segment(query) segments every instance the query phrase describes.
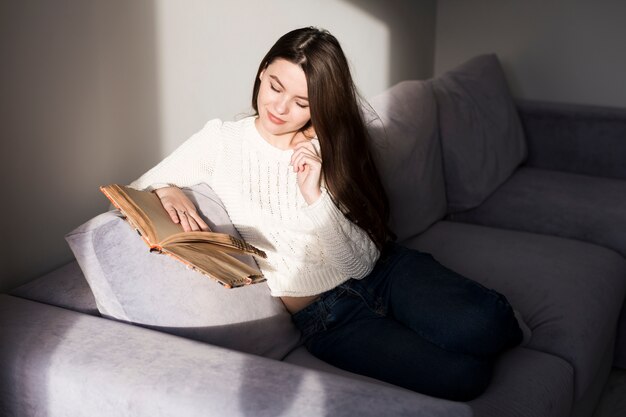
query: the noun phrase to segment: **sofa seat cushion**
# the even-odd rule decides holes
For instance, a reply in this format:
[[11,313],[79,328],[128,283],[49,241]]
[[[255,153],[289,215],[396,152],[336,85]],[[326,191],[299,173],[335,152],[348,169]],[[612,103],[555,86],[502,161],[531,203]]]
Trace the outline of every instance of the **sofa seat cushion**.
[[100,315],[92,292],[76,260],[73,260],[67,264],[44,275],[14,289],[9,293],[12,295],[43,303],[57,306],[83,313],[98,316]]
[[515,348],[500,356],[496,364],[491,382],[486,391],[479,397],[467,403],[472,407],[475,416],[519,417],[570,416],[574,389],[574,371],[571,365],[564,360],[551,354],[527,348]]
[[[299,343],[300,334],[280,299],[271,296],[266,282],[240,288],[226,289],[215,281],[168,256],[151,252],[143,240],[115,209],[95,217],[68,234],[66,238],[94,294],[99,312],[106,317],[140,325],[227,348],[280,360]],[[213,230],[239,236],[215,192],[206,183],[182,189],[194,203],[202,217]]]
[[[476,416],[519,417],[569,416],[573,394],[573,370],[570,364],[554,355],[523,348],[517,348],[507,352],[499,358],[494,370],[493,379],[484,394],[468,403]],[[405,389],[369,377],[356,374],[341,369],[317,359],[302,346],[289,354],[283,361],[307,368],[342,376],[361,381],[365,381],[406,391]]]
[[617,321],[626,290],[626,260],[614,251],[592,244],[563,238],[454,222],[443,221],[437,223],[423,234],[403,244],[431,254],[445,266],[505,295],[513,307],[520,311],[525,321],[532,330],[532,337],[527,347],[558,356],[571,364],[575,372],[575,395],[576,400],[584,393],[595,375],[607,345],[614,340]]
[[114,416],[157,417],[173,416],[196,417],[301,416],[365,417],[372,416],[469,417],[473,415],[468,404],[439,399],[391,387],[359,381],[210,345],[18,298],[0,293],[0,373],[0,416],[73,416],[110,417]]
[[595,177],[529,167],[522,167],[479,207],[465,212],[450,214],[450,220],[559,236],[587,241],[610,248],[626,256],[626,180]]

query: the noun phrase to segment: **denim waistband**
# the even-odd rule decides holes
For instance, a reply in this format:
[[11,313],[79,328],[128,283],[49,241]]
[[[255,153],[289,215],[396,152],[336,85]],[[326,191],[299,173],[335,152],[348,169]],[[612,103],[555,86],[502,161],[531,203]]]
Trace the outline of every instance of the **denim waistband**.
[[338,286],[321,294],[319,298],[301,310],[292,315],[292,320],[305,339],[311,334],[325,329],[333,308],[337,302],[349,293],[359,297],[369,309],[379,314],[384,314],[380,295],[376,294],[380,281],[385,279],[386,273],[407,249],[390,241],[386,246],[372,271],[365,277],[361,279],[349,279]]
[[332,308],[339,299],[346,294],[347,291],[342,284],[321,294],[319,298],[301,310],[292,315],[292,320],[296,326],[301,332],[304,338],[322,328],[326,318]]

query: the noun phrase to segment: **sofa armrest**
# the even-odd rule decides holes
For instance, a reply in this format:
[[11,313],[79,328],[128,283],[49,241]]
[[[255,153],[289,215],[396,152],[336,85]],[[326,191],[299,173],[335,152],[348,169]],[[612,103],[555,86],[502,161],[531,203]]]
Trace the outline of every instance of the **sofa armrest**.
[[533,167],[570,172],[595,176],[626,179],[626,109],[585,105],[552,103],[517,99],[516,104],[528,144],[529,154],[526,164]]
[[352,415],[375,416],[381,415],[470,416],[472,411],[467,404],[441,400],[404,390],[356,380],[261,357],[242,353],[115,321],[83,314],[7,295],[0,295],[0,415],[17,415],[25,417],[38,415],[57,416],[251,416]]

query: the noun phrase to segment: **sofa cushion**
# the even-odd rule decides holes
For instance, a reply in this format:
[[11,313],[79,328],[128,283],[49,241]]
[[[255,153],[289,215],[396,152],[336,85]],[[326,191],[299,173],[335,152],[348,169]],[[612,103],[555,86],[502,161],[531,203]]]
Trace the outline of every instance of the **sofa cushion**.
[[490,384],[482,395],[468,403],[472,408],[474,416],[522,417],[538,417],[553,416],[570,417],[574,387],[574,371],[571,365],[564,360],[551,354],[524,348],[517,348],[508,351],[499,358],[496,364]]
[[498,59],[493,53],[478,56],[432,80],[438,107],[440,136],[442,146],[448,207],[448,212],[460,211],[476,207],[510,176],[527,155],[527,149],[520,121],[503,72]]
[[[299,335],[280,299],[271,297],[268,286],[264,283],[233,289],[226,289],[211,279],[188,268],[171,257],[150,252],[143,240],[119,215],[118,211],[110,211],[94,218],[68,234],[66,238],[94,294],[99,311],[104,316],[141,325],[197,340],[245,352],[281,359],[298,343]],[[205,220],[213,230],[238,235],[215,193],[205,183],[185,190]]]
[[12,295],[48,304],[57,306],[87,314],[99,316],[100,315],[92,292],[76,260],[74,260],[69,263],[44,275],[14,289],[9,293]]
[[584,394],[594,377],[606,348],[614,342],[617,321],[626,290],[626,260],[614,251],[592,244],[558,237],[445,221],[437,223],[423,234],[405,243],[406,245],[431,254],[444,265],[505,295],[513,307],[519,311],[532,330],[532,337],[527,347],[556,355],[570,363],[575,371],[575,400]]
[[[488,416],[509,417],[522,416],[526,417],[569,416],[573,394],[573,369],[569,363],[553,355],[529,349],[521,348],[508,351],[497,360],[492,380],[486,391],[477,398],[468,402],[476,416]],[[315,357],[303,345],[290,353],[283,361],[316,370],[347,377],[360,381],[366,381],[385,386],[390,386],[400,390],[405,389],[369,377],[352,373],[333,366]]]
[[479,207],[465,212],[450,214],[450,220],[559,236],[587,241],[611,248],[626,257],[626,180],[595,177],[529,167],[522,167]]
[[235,417],[268,416],[399,417],[410,416],[449,417],[469,417],[473,415],[468,404],[434,398],[406,390],[351,379],[176,337],[9,296],[0,293],[0,382],[0,413],[3,417],[66,416],[110,417],[115,416],[152,417],[178,416],[191,417]]
[[370,100],[370,104],[375,111],[375,115],[366,114],[370,120],[368,124],[372,139],[374,155],[381,179],[389,198],[391,211],[390,226],[400,240],[419,234],[436,221],[441,219],[446,213],[446,204],[440,142],[438,137],[436,104],[432,87],[428,82],[413,80],[399,83]]

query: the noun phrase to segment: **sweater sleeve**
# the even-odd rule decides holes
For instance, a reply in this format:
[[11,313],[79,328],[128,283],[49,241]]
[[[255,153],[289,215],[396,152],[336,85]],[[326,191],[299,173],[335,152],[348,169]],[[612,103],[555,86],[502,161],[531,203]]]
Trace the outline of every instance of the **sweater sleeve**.
[[333,202],[327,190],[322,187],[322,194],[316,202],[303,209],[305,214],[310,218],[316,227],[328,260],[339,272],[346,276],[357,279],[363,278],[371,272],[379,256],[379,250],[366,232],[346,218],[345,216]]
[[220,150],[219,135],[222,124],[221,120],[215,119],[206,123],[203,128],[188,139],[168,156],[129,185],[129,187],[141,190],[152,190],[169,186],[188,187],[203,182],[210,184],[214,169],[216,157]]

